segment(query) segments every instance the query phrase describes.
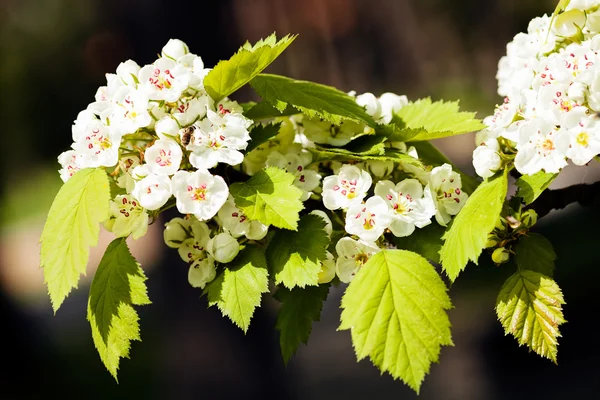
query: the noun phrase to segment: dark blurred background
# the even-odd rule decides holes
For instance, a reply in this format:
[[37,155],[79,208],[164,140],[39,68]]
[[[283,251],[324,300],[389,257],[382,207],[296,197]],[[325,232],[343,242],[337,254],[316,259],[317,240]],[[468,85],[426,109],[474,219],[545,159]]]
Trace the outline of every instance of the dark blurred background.
[[[54,317],[45,291],[37,244],[47,210],[60,184],[56,157],[71,144],[71,122],[92,101],[97,87],[105,83],[104,73],[114,71],[119,62],[132,58],[140,64],[151,63],[169,38],[181,38],[209,66],[229,57],[246,40],[254,41],[272,32],[301,34],[269,71],[333,85],[345,91],[397,92],[413,99],[422,96],[461,100],[463,108],[477,111],[484,118],[501,99],[496,95],[495,67],[515,33],[526,30],[529,19],[553,11],[556,0],[228,0],[214,1],[118,0],[0,0],[0,129],[2,140],[2,169],[0,252],[0,338],[4,347],[0,361],[0,399],[75,398],[209,399],[224,398],[346,399],[377,398],[414,399],[418,397],[402,383],[382,374],[367,361],[356,363],[348,332],[337,332],[343,286],[332,289],[308,345],[301,347],[286,369],[281,360],[274,324],[278,305],[266,296],[246,335],[212,309],[187,282],[187,266],[162,243],[160,224],[155,224],[144,239],[130,244],[146,272],[152,305],[139,308],[143,343],[132,343],[131,360],[122,360],[118,385],[103,366],[95,350],[85,316],[89,282],[110,236],[103,234],[100,245],[92,251],[89,274]],[[598,317],[600,271],[597,256],[599,211],[572,206],[543,218],[536,230],[552,240],[559,258],[556,276],[567,301],[557,366],[518,346],[515,338],[505,337],[494,313],[495,298],[502,283],[511,273],[511,266],[470,265],[450,291],[455,307],[450,311],[455,346],[442,349],[440,364],[434,364],[421,389],[420,399],[600,399],[600,353],[595,325]],[[469,158],[474,147],[472,134],[436,142],[453,161],[472,174]],[[592,167],[566,169],[554,187],[599,180],[599,169]],[[250,91],[242,89],[236,100],[252,100]]]

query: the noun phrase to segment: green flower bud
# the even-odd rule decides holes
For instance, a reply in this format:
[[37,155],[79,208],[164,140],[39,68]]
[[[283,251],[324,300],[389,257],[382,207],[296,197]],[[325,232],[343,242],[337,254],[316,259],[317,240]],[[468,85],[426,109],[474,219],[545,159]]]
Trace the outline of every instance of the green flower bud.
[[536,224],[537,222],[537,214],[534,209],[529,209],[523,213],[521,217],[521,221],[524,225],[525,227],[530,228]]
[[216,261],[223,263],[227,263],[232,261],[236,257],[239,252],[239,245],[236,239],[232,237],[229,233],[224,232],[217,235],[208,241],[207,248],[208,252],[213,256]]
[[568,38],[575,41],[581,41],[583,38],[582,30],[586,23],[586,13],[577,9],[573,9],[557,15],[551,30],[558,36]]
[[393,161],[370,160],[370,161],[365,162],[365,168],[373,177],[380,178],[384,178],[388,176],[393,172],[395,165]]
[[499,243],[501,239],[497,236],[492,234],[491,233],[488,237],[487,241],[485,245],[485,248],[490,248],[494,247]]
[[165,229],[163,233],[164,240],[167,246],[173,248],[179,248],[184,240],[188,237],[186,230],[190,227],[190,222],[182,218],[174,218],[165,224]]
[[188,280],[191,286],[194,287],[203,289],[207,283],[211,282],[216,276],[216,270],[214,264],[214,260],[210,257],[208,257],[200,260],[197,260],[191,264],[188,273]]
[[492,259],[496,264],[500,264],[508,262],[510,255],[508,249],[504,248],[497,248],[492,254]]

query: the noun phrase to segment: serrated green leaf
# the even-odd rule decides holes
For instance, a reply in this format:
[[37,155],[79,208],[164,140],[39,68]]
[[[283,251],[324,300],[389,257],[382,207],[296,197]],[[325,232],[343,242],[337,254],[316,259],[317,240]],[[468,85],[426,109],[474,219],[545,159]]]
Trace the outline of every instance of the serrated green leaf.
[[393,243],[400,249],[411,251],[416,253],[434,262],[439,264],[439,252],[443,244],[442,236],[444,235],[446,228],[434,222],[426,227],[420,229],[416,229],[409,237],[398,237],[392,236]]
[[250,130],[250,134],[251,140],[248,144],[246,149],[246,153],[248,153],[279,133],[281,127],[281,123],[271,124],[263,125],[259,124],[255,126]]
[[297,232],[287,231],[278,232],[270,242],[266,253],[268,265],[277,285],[281,283],[286,287],[291,289],[297,286],[301,287],[318,285],[318,275],[321,269],[321,262],[326,259],[326,250],[329,245],[329,239],[325,230],[325,222],[320,216],[308,214],[302,217],[299,222]]
[[535,201],[542,193],[543,191],[547,189],[558,175],[558,173],[546,173],[541,171],[533,175],[524,175],[517,179],[516,184],[518,188],[516,196],[521,197],[526,205],[528,205]]
[[348,287],[342,299],[342,311],[340,330],[350,329],[353,343],[359,361],[368,356],[381,371],[390,373],[394,378],[400,378],[418,393],[424,377],[428,372],[432,362],[438,362],[441,345],[452,345],[449,319],[446,310],[452,307],[446,288],[441,278],[427,260],[415,253],[403,250],[384,250],[372,256],[360,270]]
[[255,246],[246,246],[231,263],[227,264],[225,270],[213,281],[208,284],[204,290],[208,298],[209,306],[216,305],[223,315],[229,317],[233,323],[246,333],[249,327],[251,319],[256,308],[260,306],[262,294],[268,292],[268,274],[264,251]]
[[301,201],[302,191],[293,185],[295,177],[281,168],[269,167],[262,170],[253,176],[246,183],[240,182],[234,183],[230,188],[230,193],[234,197],[235,203],[249,219],[258,220],[264,224],[286,229],[296,230],[300,212],[304,207]]
[[461,177],[462,186],[462,190],[470,194],[474,192],[480,183],[477,179],[460,171],[454,163],[453,163],[431,143],[426,141],[420,142],[408,142],[406,146],[414,146],[417,151],[419,158],[423,163],[434,167],[442,165],[446,163],[452,165],[453,170],[459,173]]
[[445,242],[440,251],[440,258],[442,266],[449,278],[454,281],[470,260],[477,264],[479,256],[486,244],[488,235],[494,228],[499,218],[507,191],[507,170],[488,180],[484,181],[468,199],[462,210],[457,215],[443,238]]
[[296,36],[287,35],[277,42],[274,33],[267,38],[258,42],[255,46],[245,45],[235,54],[228,60],[219,62],[207,75],[204,79],[204,87],[209,95],[216,101],[220,100],[234,92],[249,82],[268,66],[292,43]]
[[315,117],[322,118],[334,124],[340,124],[344,119],[366,124],[372,127],[378,126],[362,107],[357,104],[354,98],[332,87],[311,82],[296,80],[278,75],[266,74],[260,74],[253,79],[250,84],[263,100],[271,104],[282,113],[290,105],[311,118]]
[[557,353],[558,337],[560,337],[559,326],[565,322],[561,305],[565,303],[561,290],[554,280],[535,271],[519,270],[504,283],[496,302],[496,311],[498,318],[505,330],[505,334],[512,334],[518,341],[520,345],[525,344],[536,353],[557,363]]
[[91,286],[87,310],[87,318],[91,325],[93,341],[102,361],[116,380],[120,358],[129,357],[131,341],[136,340],[141,341],[139,330],[139,318],[133,306],[150,304],[145,283],[146,277],[136,261],[131,254],[124,238],[119,238],[110,243],[99,265]]
[[263,101],[253,105],[253,106],[243,113],[248,118],[255,120],[261,120],[294,115],[301,113],[297,109],[289,105],[282,111],[280,111],[268,102]]
[[101,168],[96,169],[84,169],[77,172],[62,186],[52,204],[41,237],[41,266],[44,270],[44,278],[54,311],[55,313],[73,288],[77,288],[80,274],[85,274],[89,255],[89,247],[97,245],[99,234],[99,224],[109,218],[110,185],[106,172]]
[[521,236],[515,250],[515,259],[517,266],[521,269],[535,271],[547,276],[552,277],[554,273],[556,256],[552,245],[548,239],[541,235],[536,233],[530,233],[526,236]]
[[277,291],[274,296],[279,301],[283,303],[279,311],[276,324],[276,329],[280,331],[280,345],[285,365],[286,365],[301,343],[307,344],[312,328],[313,321],[319,321],[322,309],[323,303],[326,299],[329,291],[329,284],[324,285],[314,286],[303,288],[296,288],[291,290],[281,287]]
[[397,141],[422,141],[458,135],[470,132],[479,131],[485,127],[481,121],[475,118],[475,113],[459,111],[459,102],[446,102],[440,101],[432,102],[430,98],[424,98],[410,103],[399,110],[396,114],[393,122],[396,126],[395,132],[391,135],[390,140]]

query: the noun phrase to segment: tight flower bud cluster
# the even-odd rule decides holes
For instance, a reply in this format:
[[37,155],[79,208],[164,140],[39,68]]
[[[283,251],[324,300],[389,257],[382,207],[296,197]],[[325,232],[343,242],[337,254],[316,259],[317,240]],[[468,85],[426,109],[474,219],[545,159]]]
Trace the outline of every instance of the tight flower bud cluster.
[[473,155],[473,163],[478,174],[485,178],[492,176],[507,161],[514,160],[515,167],[522,174],[531,175],[541,171],[548,173],[557,173],[570,162],[576,165],[585,165],[600,153],[600,125],[597,115],[600,110],[600,1],[592,0],[570,1],[565,11],[552,18],[546,15],[532,20],[526,33],[518,33],[507,47],[507,55],[500,60],[498,71],[498,93],[505,97],[503,104],[496,107],[495,114],[483,120],[488,127],[478,134],[476,140],[478,146]]

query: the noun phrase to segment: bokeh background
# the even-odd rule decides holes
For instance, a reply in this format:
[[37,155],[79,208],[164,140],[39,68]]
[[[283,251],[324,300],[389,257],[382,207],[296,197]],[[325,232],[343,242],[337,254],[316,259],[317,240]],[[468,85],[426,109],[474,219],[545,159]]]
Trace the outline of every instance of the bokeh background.
[[[180,38],[210,66],[229,57],[246,40],[254,41],[272,32],[301,34],[269,71],[337,86],[344,91],[396,92],[413,98],[460,99],[463,107],[487,116],[501,99],[496,95],[496,65],[513,35],[526,29],[529,19],[553,11],[556,0],[222,0],[218,1],[118,0],[0,0],[0,114],[2,185],[1,189],[0,274],[0,399],[74,398],[97,399],[227,399],[240,398],[307,399],[418,398],[407,386],[380,373],[367,360],[356,363],[348,332],[337,332],[343,286],[332,289],[308,345],[301,347],[286,369],[281,360],[275,323],[278,304],[266,296],[246,335],[212,309],[187,282],[187,266],[162,244],[160,223],[155,224],[144,239],[130,244],[147,274],[152,305],[140,308],[143,343],[133,343],[131,360],[122,360],[118,385],[103,366],[95,350],[85,316],[89,282],[110,236],[103,233],[100,245],[92,252],[88,276],[53,316],[39,267],[39,237],[46,213],[60,185],[56,156],[71,144],[70,127],[78,112],[92,100],[97,87],[104,83],[104,73],[114,71],[119,62],[132,58],[140,64],[151,63],[169,38]],[[557,276],[567,301],[557,366],[518,346],[513,337],[505,337],[494,313],[495,298],[502,283],[511,273],[510,266],[472,265],[449,290],[455,306],[450,312],[455,346],[442,349],[440,364],[434,364],[422,387],[420,399],[600,399],[600,354],[596,322],[600,313],[598,249],[600,211],[572,205],[543,219],[535,229],[552,240],[559,258]],[[473,172],[469,159],[474,146],[472,134],[437,143],[449,157],[467,172]],[[599,180],[598,167],[567,168],[553,187]],[[234,96],[241,101],[253,99],[248,89]]]

